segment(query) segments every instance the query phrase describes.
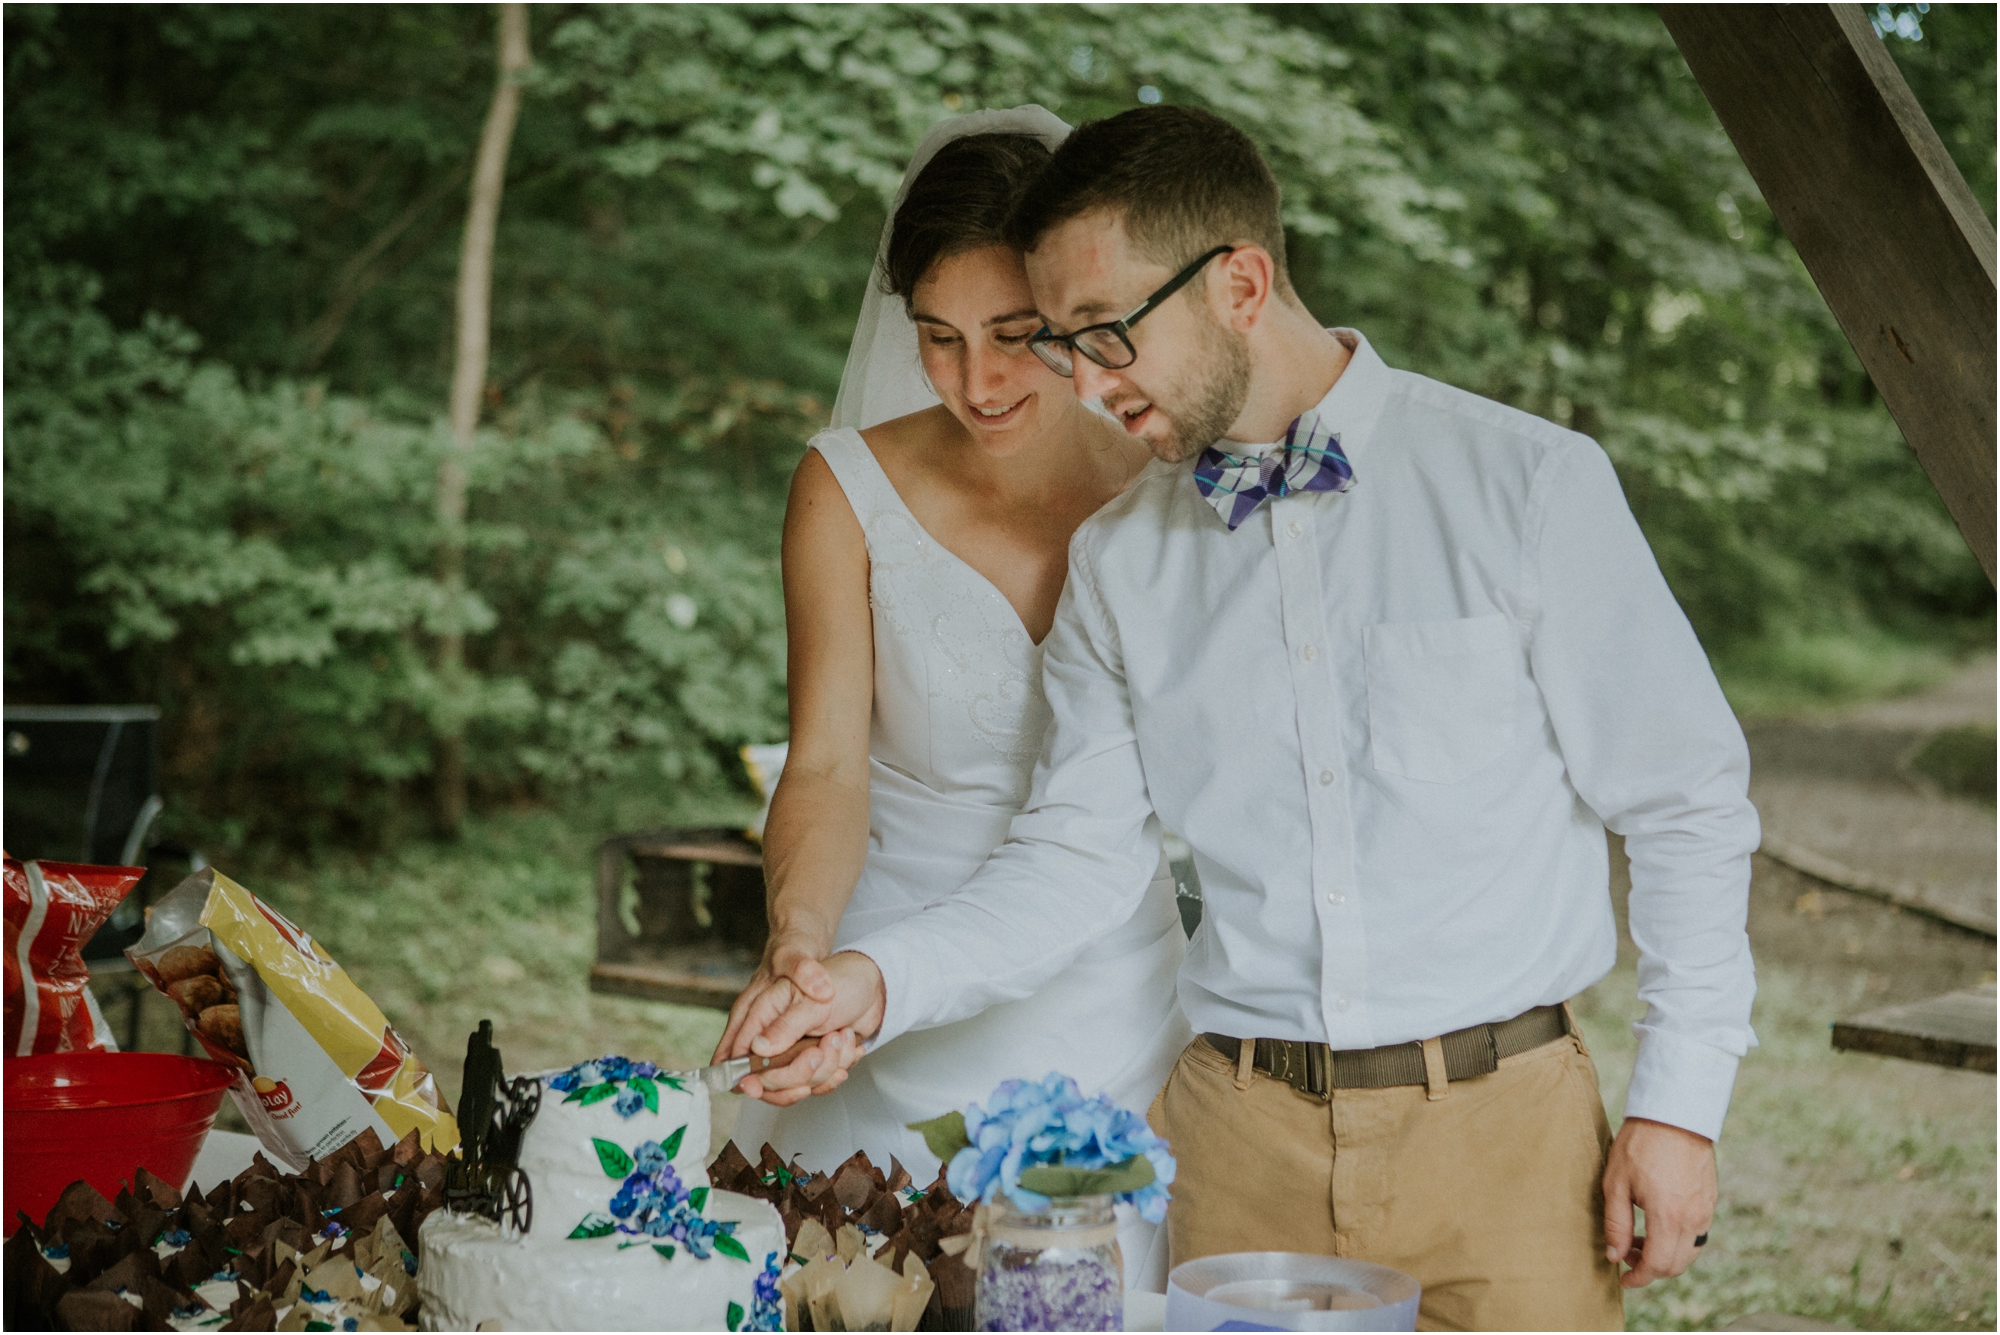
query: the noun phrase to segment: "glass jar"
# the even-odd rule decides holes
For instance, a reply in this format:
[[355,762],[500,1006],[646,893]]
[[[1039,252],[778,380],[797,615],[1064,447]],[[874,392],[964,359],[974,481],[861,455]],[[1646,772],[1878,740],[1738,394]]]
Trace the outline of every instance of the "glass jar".
[[1002,1193],[986,1210],[984,1253],[976,1289],[975,1328],[980,1331],[1119,1331],[1123,1329],[1122,1265],[1112,1195],[1052,1198],[1045,1209],[1032,1212],[1019,1209]]

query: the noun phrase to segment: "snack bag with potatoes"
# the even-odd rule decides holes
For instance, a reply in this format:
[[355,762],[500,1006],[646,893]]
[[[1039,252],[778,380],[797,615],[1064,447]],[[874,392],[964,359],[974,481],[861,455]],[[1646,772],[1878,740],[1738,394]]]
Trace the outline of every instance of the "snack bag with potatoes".
[[448,1154],[460,1137],[452,1115],[443,1107],[431,1074],[348,975],[304,932],[241,886],[210,867],[190,877],[148,911],[146,935],[126,952],[137,968],[180,1007],[187,1026],[212,1058],[237,1069],[232,1095],[266,1150],[296,1173],[372,1127],[386,1145],[417,1129],[424,1149]]

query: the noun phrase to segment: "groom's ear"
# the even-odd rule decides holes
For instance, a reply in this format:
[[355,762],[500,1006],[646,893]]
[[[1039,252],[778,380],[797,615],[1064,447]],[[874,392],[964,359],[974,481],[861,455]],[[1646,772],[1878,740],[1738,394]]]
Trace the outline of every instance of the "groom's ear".
[[1238,241],[1236,250],[1218,259],[1208,286],[1208,294],[1213,314],[1238,334],[1247,334],[1263,322],[1274,301],[1279,299],[1277,266],[1269,252],[1254,243]]

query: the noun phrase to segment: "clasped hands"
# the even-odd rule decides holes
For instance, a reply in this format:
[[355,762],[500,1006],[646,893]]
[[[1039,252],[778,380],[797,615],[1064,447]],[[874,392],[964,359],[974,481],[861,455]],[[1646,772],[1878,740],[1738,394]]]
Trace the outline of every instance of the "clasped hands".
[[863,1040],[880,1029],[886,995],[880,971],[867,956],[848,951],[829,955],[831,933],[785,928],[772,933],[758,970],[731,1007],[726,1028],[711,1060],[716,1063],[749,1055],[767,1056],[781,1053],[803,1038],[816,1035],[820,1042],[787,1065],[746,1077],[736,1088],[745,1094],[779,1107],[838,1088],[863,1053]]

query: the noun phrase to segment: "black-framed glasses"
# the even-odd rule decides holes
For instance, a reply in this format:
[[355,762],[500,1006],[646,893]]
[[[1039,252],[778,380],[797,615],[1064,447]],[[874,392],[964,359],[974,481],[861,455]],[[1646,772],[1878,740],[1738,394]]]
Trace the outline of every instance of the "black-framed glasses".
[[1221,244],[1194,260],[1124,317],[1112,322],[1089,326],[1067,335],[1056,335],[1045,326],[1030,338],[1029,347],[1050,370],[1067,378],[1074,375],[1074,353],[1078,352],[1105,369],[1120,369],[1133,365],[1137,354],[1127,335],[1134,325],[1190,281],[1212,258],[1233,252],[1235,246]]

